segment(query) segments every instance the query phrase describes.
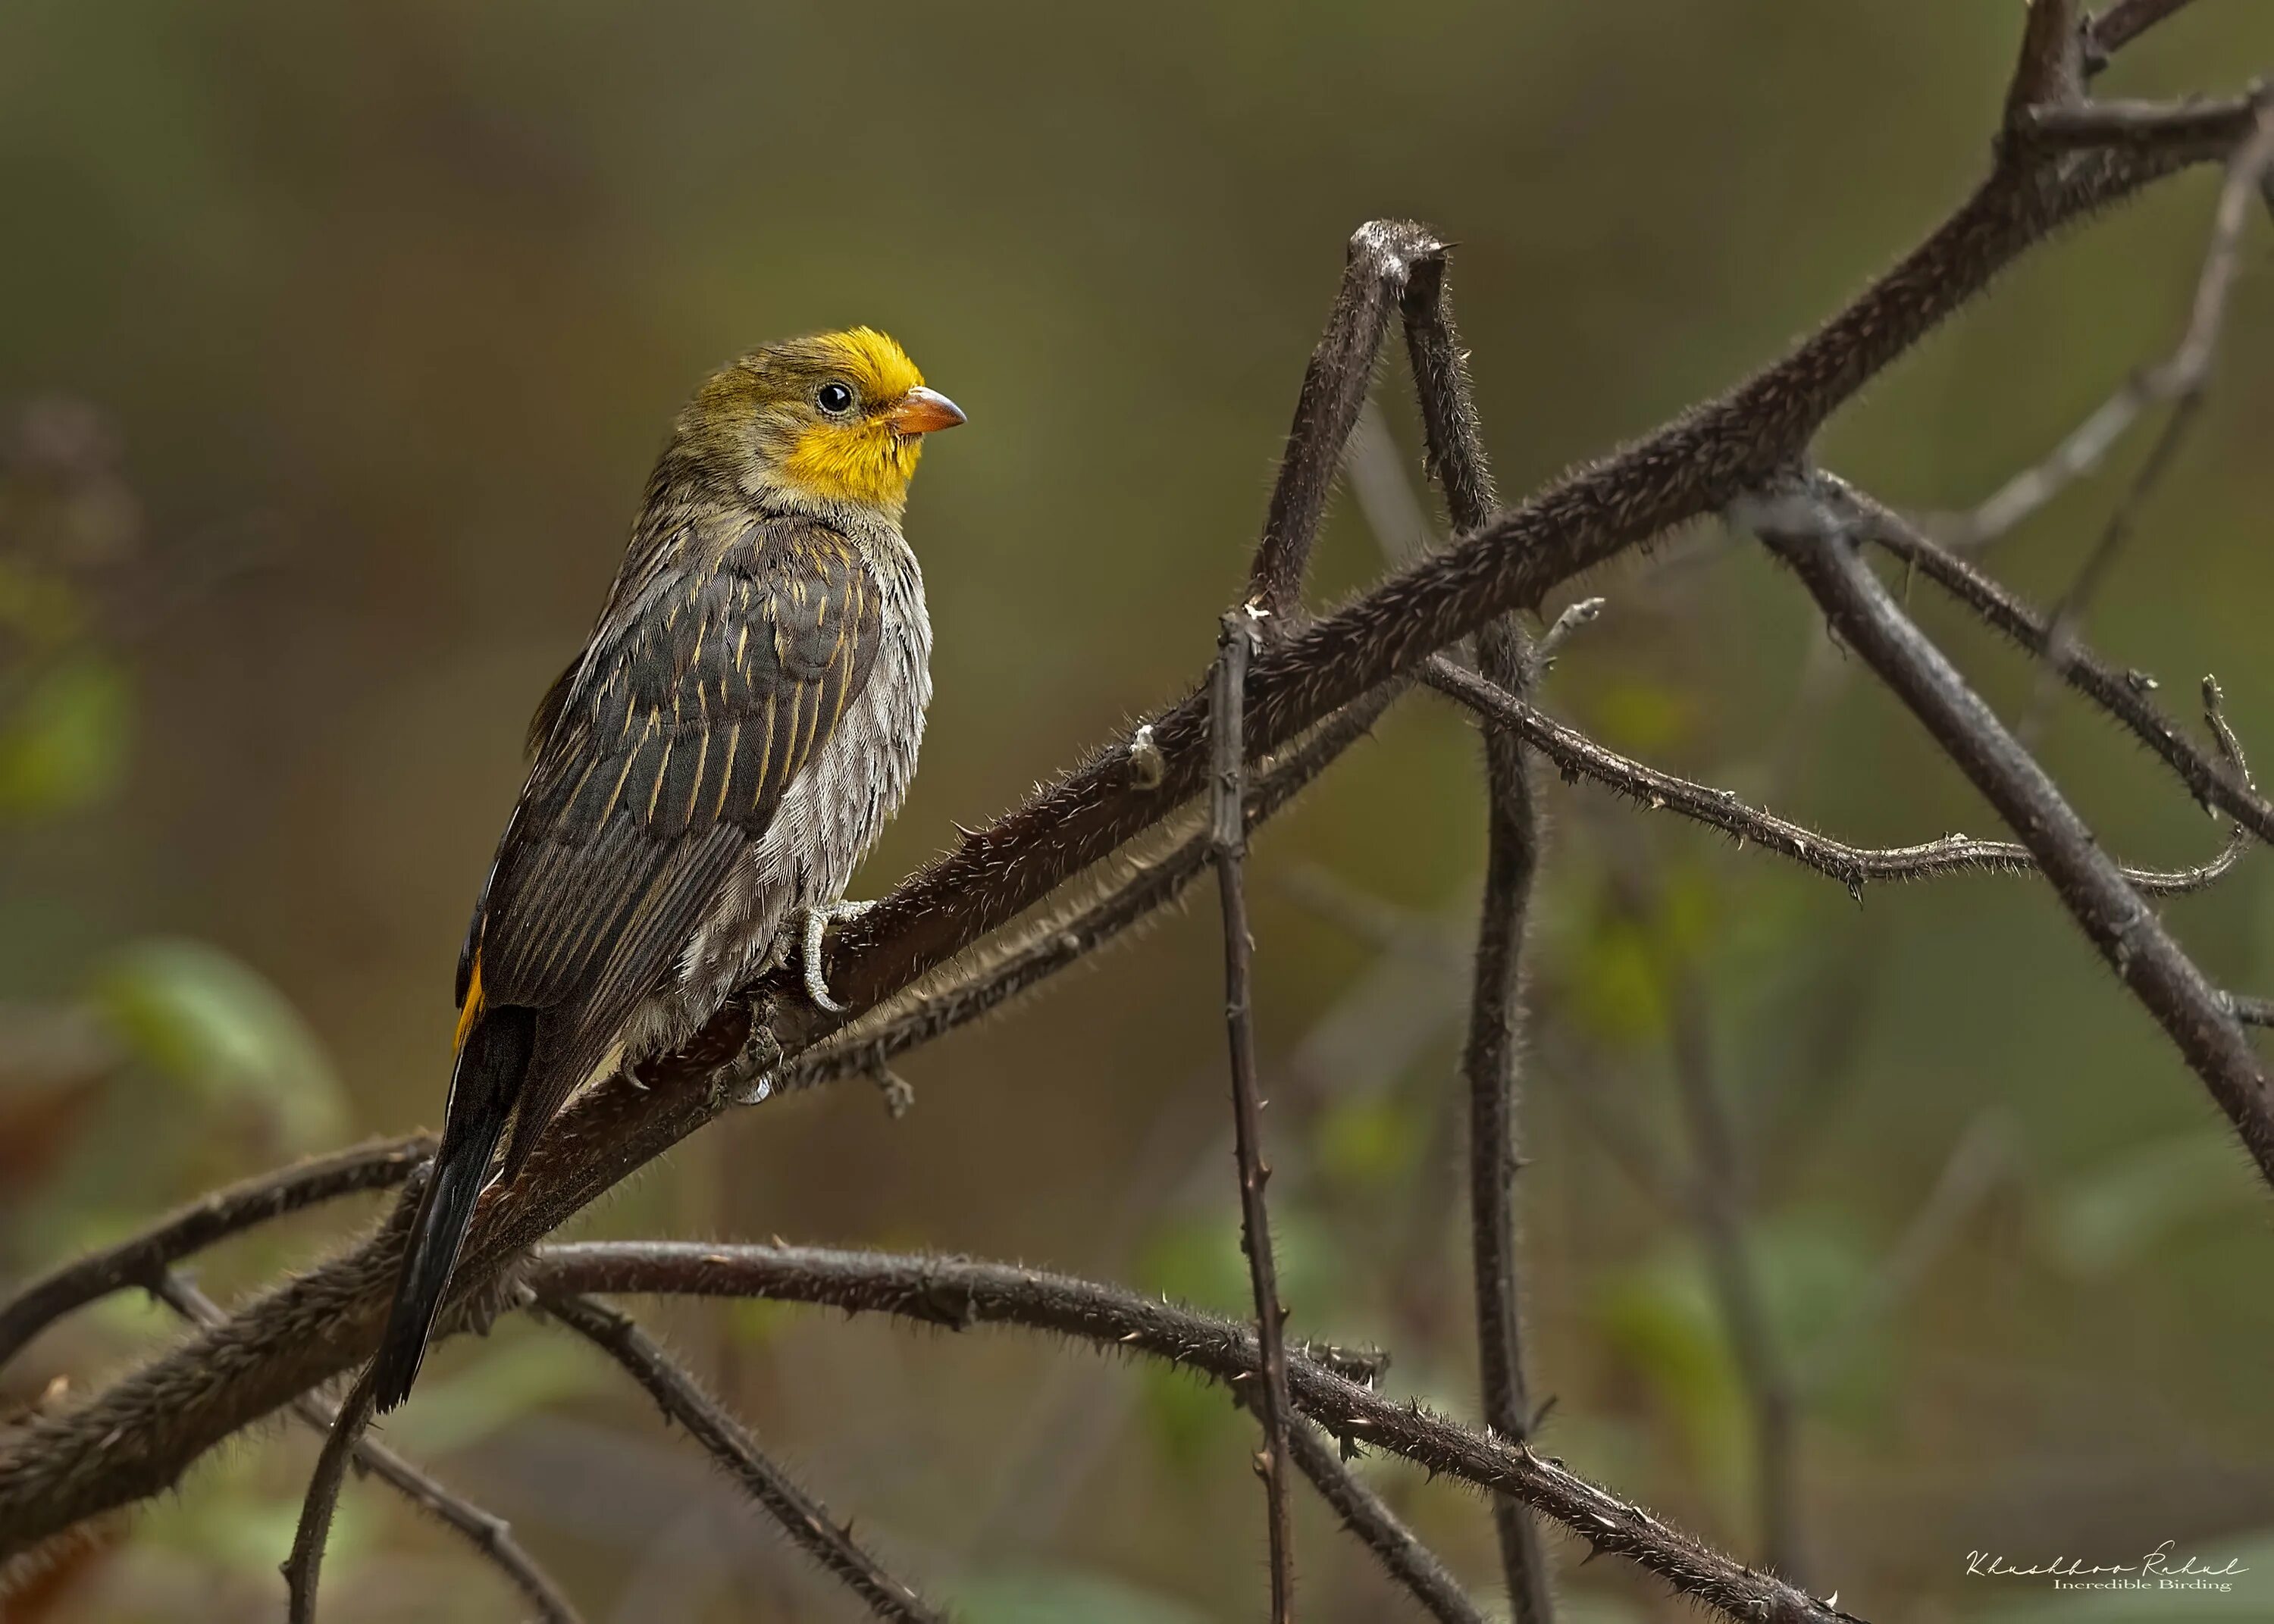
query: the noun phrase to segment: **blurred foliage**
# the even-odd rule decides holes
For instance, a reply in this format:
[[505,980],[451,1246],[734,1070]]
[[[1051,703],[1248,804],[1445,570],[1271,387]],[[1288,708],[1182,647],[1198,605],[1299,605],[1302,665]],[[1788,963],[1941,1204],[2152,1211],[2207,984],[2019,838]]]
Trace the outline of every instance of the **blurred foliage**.
[[[768,335],[862,320],[892,329],[973,419],[928,456],[910,513],[939,636],[933,724],[914,799],[855,892],[899,874],[1191,680],[1240,576],[1299,376],[1357,222],[1401,212],[1443,227],[1502,489],[1519,493],[1754,366],[1933,223],[1982,169],[2018,8],[1712,3],[1161,7],[641,5],[22,0],[0,10],[0,174],[15,252],[0,265],[0,1267],[18,1275],[278,1159],[440,1116],[458,935],[516,785],[527,711],[590,623],[663,425],[703,369]],[[2033,883],[1973,878],[1848,896],[1825,880],[1550,778],[1551,849],[1534,906],[1523,1179],[1525,1298],[1542,1447],[1742,1553],[1759,1554],[1748,1401],[1682,1189],[1696,1174],[1668,1056],[1677,976],[1696,977],[1740,1158],[1743,1237],[1802,1398],[1807,1575],[1882,1620],[2098,1617],[2099,1598],[2023,1597],[1963,1576],[1965,1551],[2257,1551],[2229,1616],[2263,1616],[2274,1575],[2274,1399],[2264,1380],[2264,1199],[2192,1079]],[[1004,1020],[905,1062],[918,1104],[895,1124],[862,1088],[779,1101],[711,1130],[585,1221],[590,1229],[936,1246],[1128,1281],[1236,1314],[1246,1302],[1224,1104],[1220,965],[1206,900]],[[668,1304],[643,1313],[825,1498],[975,1618],[1124,1621],[1250,1616],[1263,1582],[1249,1419],[1189,1377],[1012,1335],[918,1334],[770,1304]],[[1293,1332],[1392,1348],[1391,1389],[1473,1414],[1459,1048],[1482,835],[1473,731],[1421,695],[1257,843],[1259,974],[1275,1220]],[[1547,702],[1608,741],[1863,842],[1992,831],[1988,814],[1751,550],[1702,527],[1584,584],[1610,606],[1562,651]],[[699,1620],[855,1617],[590,1353],[518,1322],[448,1348],[390,1435],[509,1519],[599,1620],[653,1616],[659,1572]],[[1976,501],[2177,335],[2199,265],[2213,182],[2197,176],[2046,249],[1828,427],[1830,463],[1919,509]],[[2212,399],[2092,613],[2094,642],[2180,691],[2216,669],[2246,743],[2274,750],[2264,424],[2274,419],[2274,288],[2255,222]],[[247,1617],[269,1610],[311,1441],[284,1429],[220,1453],[40,1603],[57,1623]],[[490,1619],[510,1604],[446,1536],[370,1485],[350,1485],[329,1566],[341,1619]],[[2127,859],[2196,861],[2217,833],[2105,726],[2065,710],[2046,732],[2046,761]],[[2266,6],[2205,0],[2118,64],[2112,94],[2227,87],[2274,55]],[[0,1376],[0,1403],[94,1382],[168,1333],[164,1315],[126,1296],[60,1327]],[[2265,989],[2274,965],[2263,861],[2166,913],[2221,981]],[[2146,436],[1991,555],[2041,600],[2067,586]],[[1402,1606],[1321,1507],[1298,1497],[1305,1617],[1354,1624]],[[1486,1598],[1497,1560],[1475,1497],[1377,1460],[1367,1477]],[[370,1200],[252,1235],[200,1262],[217,1297],[252,1287],[370,1215]],[[1651,1624],[1686,1614],[1660,1590],[1553,1540],[1572,1624]],[[2027,704],[2035,673],[1919,585],[1912,606],[2002,706]],[[1322,598],[1372,575],[1378,542],[1338,500],[1318,559]],[[1963,1179],[1970,1134],[1993,1108],[2018,1151]],[[1414,436],[1394,362],[1382,399],[1410,453]]]
[[1061,1620],[1088,1624],[1197,1624],[1207,1616],[1174,1602],[1097,1575],[1071,1570],[1010,1570],[967,1582],[953,1599],[973,1617],[1013,1624],[1058,1624]]
[[249,1109],[267,1119],[284,1154],[297,1154],[336,1144],[347,1131],[346,1103],[318,1041],[294,1009],[268,981],[236,959],[207,945],[181,940],[152,940],[129,946],[101,970],[92,994],[94,1004],[117,1035],[126,1056],[194,1094],[199,1114],[207,1122],[224,1121],[234,1109]]

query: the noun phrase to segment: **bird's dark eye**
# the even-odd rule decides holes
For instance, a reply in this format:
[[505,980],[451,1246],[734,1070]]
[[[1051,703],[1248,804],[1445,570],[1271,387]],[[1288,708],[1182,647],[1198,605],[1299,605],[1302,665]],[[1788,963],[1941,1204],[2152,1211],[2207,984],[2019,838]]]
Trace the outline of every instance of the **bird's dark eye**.
[[832,415],[840,415],[851,410],[855,397],[852,389],[841,382],[832,381],[825,384],[817,391],[816,401],[821,410]]

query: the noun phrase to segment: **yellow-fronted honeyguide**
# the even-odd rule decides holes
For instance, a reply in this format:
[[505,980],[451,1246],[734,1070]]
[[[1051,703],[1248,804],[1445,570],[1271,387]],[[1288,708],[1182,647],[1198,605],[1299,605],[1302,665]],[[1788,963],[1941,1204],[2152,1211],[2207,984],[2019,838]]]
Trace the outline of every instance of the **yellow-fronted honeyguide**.
[[477,904],[456,976],[461,1014],[443,1138],[418,1208],[373,1377],[379,1410],[399,1404],[415,1380],[476,1201],[511,1124],[497,1177],[512,1177],[562,1104],[582,1086],[682,1044],[741,987],[799,945],[809,997],[835,1010],[819,970],[823,929],[865,906],[841,899],[855,867],[901,801],[915,767],[930,693],[930,632],[919,566],[900,527],[923,435],[965,421],[886,335],[859,328],[767,345],[711,377],[683,411],[651,478],[626,559],[586,646],[541,702],[531,731],[534,762]]

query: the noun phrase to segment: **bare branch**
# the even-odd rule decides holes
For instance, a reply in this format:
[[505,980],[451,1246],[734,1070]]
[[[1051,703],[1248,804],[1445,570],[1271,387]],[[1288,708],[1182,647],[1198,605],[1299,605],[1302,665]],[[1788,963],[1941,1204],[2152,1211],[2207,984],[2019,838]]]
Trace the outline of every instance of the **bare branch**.
[[[507,1522],[463,1499],[393,1451],[366,1437],[358,1440],[354,1449],[355,1464],[373,1473],[414,1504],[463,1537],[505,1574],[545,1624],[580,1624],[576,1607],[519,1544]],[[212,1326],[225,1318],[221,1309],[177,1271],[169,1270],[150,1290],[192,1323]],[[293,1401],[294,1414],[320,1433],[330,1434],[340,1410],[311,1392]]]
[[2006,99],[2007,126],[2029,126],[2035,116],[2052,109],[2066,108],[2081,99],[2083,81],[2084,35],[2079,15],[2079,0],[2029,0],[2017,62],[2010,79]]
[[2193,0],[2117,0],[2091,19],[2087,27],[2090,53],[2101,62],[2150,29],[2193,4]]
[[[959,1332],[986,1324],[1024,1326],[1087,1342],[1103,1350],[1157,1357],[1235,1387],[1254,1379],[1260,1351],[1250,1327],[1112,1287],[1004,1263],[800,1247],[668,1243],[590,1243],[540,1247],[530,1279],[541,1296],[567,1291],[628,1295],[665,1293],[803,1302],[852,1312],[885,1312]],[[1458,1425],[1412,1404],[1391,1401],[1301,1352],[1289,1357],[1290,1395],[1295,1408],[1337,1438],[1385,1449],[1429,1470],[1517,1497],[1602,1552],[1631,1560],[1690,1597],[1751,1624],[1835,1624],[1849,1616],[1769,1575],[1738,1565],[1524,1447]]]
[[1606,598],[1597,596],[1579,599],[1568,605],[1536,642],[1533,652],[1533,665],[1543,673],[1552,665],[1562,647],[1575,633],[1593,622],[1600,614],[1607,604]]
[[1485,1619],[1434,1552],[1413,1534],[1382,1500],[1359,1481],[1312,1424],[1303,1423],[1291,1429],[1290,1442],[1295,1463],[1338,1515],[1352,1536],[1374,1553],[1389,1575],[1404,1586],[1423,1609],[1443,1624],[1485,1624]]
[[315,1624],[318,1584],[324,1550],[348,1465],[373,1416],[374,1394],[372,1375],[368,1369],[358,1379],[335,1413],[312,1475],[290,1553],[282,1569],[288,1585],[290,1624]]
[[2250,136],[2263,98],[2255,94],[2225,98],[2197,98],[2176,102],[2101,101],[2084,105],[2037,108],[2023,111],[2014,122],[2014,132],[2025,144],[2047,152],[2117,147],[2140,153],[2182,151],[2197,157],[2216,155]]
[[1257,1406],[1265,1440],[1255,1465],[1266,1485],[1273,1624],[1288,1624],[1292,1606],[1291,1534],[1289,1522],[1290,1427],[1283,1311],[1279,1303],[1265,1187],[1271,1172],[1262,1151],[1256,1054],[1253,1027],[1253,947],[1245,895],[1246,771],[1243,720],[1246,673],[1257,643],[1251,611],[1232,611],[1223,617],[1212,700],[1212,750],[1215,763],[1211,832],[1219,886],[1226,971],[1225,1003],[1242,1233],[1255,1305],[1261,1394]]
[[[1521,1163],[1518,1079],[1525,972],[1523,949],[1540,839],[1528,763],[1518,736],[1505,728],[1487,728],[1487,851],[1464,1065],[1468,1091],[1472,1286],[1476,1310],[1483,1407],[1487,1424],[1501,1436],[1528,1446],[1532,1414],[1524,1362],[1516,1177]],[[1470,530],[1487,521],[1495,495],[1440,256],[1417,264],[1404,302],[1404,326],[1423,422],[1427,464],[1457,530]],[[1502,1495],[1494,1503],[1495,1530],[1516,1624],[1548,1624],[1555,1612],[1537,1528],[1521,1503]],[[1533,650],[1519,614],[1510,612],[1480,629],[1475,641],[1482,677],[1514,691],[1527,689],[1534,673]]]
[[2274,998],[2230,993],[2224,996],[2225,1004],[2237,1019],[2246,1025],[2263,1027],[2274,1027]]
[[[2224,811],[2261,840],[2274,840],[2274,807],[2260,796],[2233,755],[2227,755],[2231,772],[2187,739],[2148,696],[2157,685],[2137,671],[2120,671],[2081,645],[2074,645],[2056,665],[2070,685],[2132,732],[2172,770],[2201,804]],[[1935,543],[1882,503],[1829,475],[1820,475],[1856,515],[1856,534],[1901,558],[2025,650],[2043,655],[2051,648],[2051,619],[1971,564]]]
[[539,1293],[542,1312],[588,1339],[618,1362],[655,1400],[667,1419],[679,1423],[759,1502],[801,1549],[862,1598],[876,1616],[910,1624],[943,1624],[946,1615],[924,1602],[915,1590],[888,1573],[851,1535],[851,1524],[836,1526],[825,1506],[812,1498],[762,1452],[741,1424],[626,1315],[574,1290],[548,1289]]
[[1349,241],[1344,279],[1324,333],[1306,368],[1250,579],[1247,598],[1279,622],[1290,621],[1299,613],[1310,553],[1338,464],[1366,400],[1391,310],[1416,259],[1442,255],[1442,247],[1426,229],[1408,222],[1373,222],[1360,228]]
[[4,1364],[55,1320],[113,1292],[133,1285],[155,1289],[171,1265],[237,1232],[339,1196],[397,1185],[433,1151],[433,1136],[416,1134],[363,1144],[252,1177],[202,1197],[124,1241],[73,1261],[22,1287],[0,1310],[0,1364]]
[[[1735,793],[1699,784],[1621,756],[1513,695],[1450,662],[1439,658],[1424,668],[1427,683],[1492,721],[1508,727],[1557,764],[1568,780],[1585,776],[1653,810],[1671,811],[1823,873],[1859,895],[1864,883],[1887,880],[1913,880],[1960,872],[2022,874],[2037,871],[2037,860],[2024,845],[1954,835],[1908,847],[1864,848],[1846,844],[1741,801]],[[2124,868],[2126,880],[2151,896],[2186,894],[2203,889],[2229,872],[2248,845],[2247,831],[2238,826],[2218,854],[2202,864],[2179,871]]]
[[2199,405],[2210,375],[2239,266],[2240,242],[2252,193],[2268,179],[2274,159],[2274,104],[2269,104],[2230,162],[2185,333],[2173,352],[2158,365],[2137,372],[2040,462],[2015,476],[1952,527],[1952,542],[1964,549],[1985,545],[2037,511],[2070,484],[2095,470],[2106,452],[2149,405],[2168,402],[2174,405],[2171,421],[2114,515],[2070,598],[2080,605],[2112,560],[2138,505],[2168,462]]
[[2263,1065],[2225,1004],[2109,858],[2052,782],[1929,639],[1918,631],[1856,551],[1856,515],[1836,508],[1842,488],[1827,481],[1776,492],[1750,510],[1753,527],[1805,583],[1844,643],[1864,657],[2029,846],[2087,937],[2164,1028],[2227,1115],[2265,1178],[2274,1184],[2274,1109]]
[[[948,985],[885,1011],[822,1043],[785,1071],[778,1093],[811,1086],[854,1074],[983,1017],[1174,902],[1209,866],[1214,850],[1212,831],[1204,826],[1160,854],[1140,860],[1121,884],[1012,937]],[[1261,764],[1245,801],[1245,823],[1250,832],[1287,805],[1325,768],[1368,733],[1383,710],[1404,690],[1393,683],[1366,695]]]

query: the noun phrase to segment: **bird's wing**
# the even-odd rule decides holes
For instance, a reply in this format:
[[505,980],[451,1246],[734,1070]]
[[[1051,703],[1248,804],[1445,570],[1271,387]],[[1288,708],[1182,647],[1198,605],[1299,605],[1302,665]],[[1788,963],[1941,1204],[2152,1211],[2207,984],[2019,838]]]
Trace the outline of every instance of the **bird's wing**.
[[461,1000],[534,1007],[541,1012],[540,1064],[562,1076],[531,1077],[530,1135],[604,1054],[636,1004],[666,978],[743,849],[764,832],[788,787],[828,741],[871,671],[881,636],[881,595],[854,545],[835,531],[807,521],[764,520],[718,568],[659,597],[651,590],[636,616],[606,639],[565,692],[478,903],[462,971]]

